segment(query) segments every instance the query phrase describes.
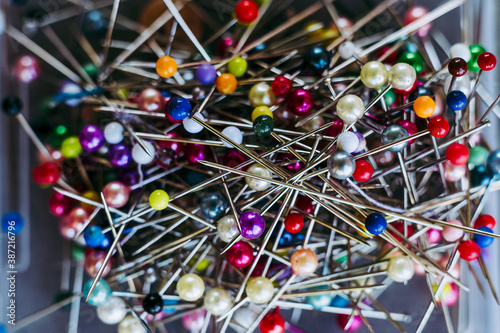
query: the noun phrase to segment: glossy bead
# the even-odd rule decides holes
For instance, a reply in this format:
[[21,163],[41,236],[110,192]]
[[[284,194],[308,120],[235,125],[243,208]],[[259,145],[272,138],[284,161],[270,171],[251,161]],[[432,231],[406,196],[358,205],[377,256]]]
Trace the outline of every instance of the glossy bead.
[[[98,272],[102,267],[107,254],[107,252],[92,248],[88,247],[87,248],[84,253],[84,266],[85,270],[89,276],[94,277],[96,276]],[[112,266],[112,258],[107,262],[106,266],[103,270],[102,276],[103,278],[107,276],[111,270]]]
[[364,114],[365,106],[362,100],[358,96],[354,95],[346,95],[339,99],[336,107],[336,111],[338,116],[343,122],[344,124],[348,124],[355,123],[358,119],[362,118]]
[[223,94],[231,94],[236,90],[237,86],[237,81],[233,74],[224,73],[219,76],[216,81],[216,87],[219,92]]
[[197,332],[202,330],[205,321],[206,311],[205,309],[201,309],[194,312],[188,313],[189,314],[183,316],[182,318],[182,322],[185,329],[189,332]]
[[427,234],[428,239],[430,244],[436,244],[440,242],[441,238],[441,233],[439,230],[435,229],[428,229]]
[[273,118],[273,114],[269,108],[270,107],[264,106],[258,106],[252,111],[251,118],[253,122],[259,117],[264,115]]
[[[265,191],[271,185],[270,183],[260,179],[257,179],[249,177],[245,177],[245,180],[247,184],[252,190],[259,191]],[[259,164],[254,164],[248,168],[247,172],[253,174],[257,176],[268,178],[272,178],[272,175],[269,169],[265,168]]]
[[295,203],[295,208],[308,214],[312,214],[314,210],[314,205],[312,199],[304,195],[299,195],[296,200]]
[[251,278],[247,283],[245,291],[247,295],[253,303],[258,304],[263,304],[269,302],[272,298],[274,294],[274,289],[273,284],[268,278],[264,277],[257,277],[255,278]]
[[232,59],[231,59],[228,64],[228,69],[229,73],[233,75],[234,77],[238,78],[242,76],[246,73],[247,69],[247,60],[241,57],[237,57]]
[[430,97],[426,96],[422,96],[417,98],[414,102],[413,107],[414,110],[416,115],[421,118],[428,118],[432,116],[435,110],[435,104],[434,100]]
[[292,153],[281,153],[277,155],[279,156],[278,157],[277,161],[285,162],[290,161],[290,163],[286,163],[281,165],[286,169],[292,171],[297,171],[303,167],[303,163],[296,158]]
[[[473,239],[477,244],[480,248],[484,248],[489,247],[492,243],[494,239],[493,237],[476,234],[474,234]],[[476,228],[477,229],[485,232],[492,233],[493,233],[493,230],[485,226],[481,226]]]
[[451,161],[446,161],[444,165],[444,177],[447,181],[451,182],[455,182],[459,181],[465,176],[467,168],[467,164],[459,165],[455,165],[451,163],[449,162]]
[[385,66],[381,62],[377,61],[371,61],[362,66],[360,76],[361,80],[366,87],[374,89],[380,89],[387,82],[389,74]]
[[226,252],[226,258],[231,265],[237,268],[242,268],[246,267],[250,265],[254,258],[253,254],[253,250],[252,246],[248,243],[244,241],[238,241],[230,248]]
[[385,231],[387,224],[386,218],[381,214],[379,213],[370,213],[366,218],[365,223],[365,227],[368,232],[373,235],[378,235]]
[[84,233],[84,238],[87,245],[91,247],[97,247],[101,246],[105,238],[101,227],[95,225],[87,227]]
[[180,297],[184,300],[191,302],[198,300],[202,297],[205,290],[205,286],[204,282],[198,275],[194,274],[185,274],[178,281],[176,286],[176,290]]
[[476,44],[473,44],[469,46],[469,50],[471,55],[470,59],[468,62],[468,67],[470,71],[474,72],[478,72],[480,69],[477,62],[479,55],[487,51],[480,45]]
[[353,153],[358,147],[360,142],[359,141],[358,137],[355,133],[347,131],[346,132],[340,133],[340,134],[337,139],[337,148],[348,153]]
[[94,125],[86,125],[82,130],[79,135],[79,141],[84,150],[92,152],[98,150],[102,145],[104,141],[104,136],[100,128]]
[[[187,118],[183,120],[183,126],[186,131],[190,133],[194,134],[198,133],[202,131],[204,127],[191,118]],[[204,122],[206,121],[205,117],[200,113],[196,113],[193,117],[195,117],[200,120]]]
[[75,107],[79,105],[81,102],[82,93],[82,89],[77,84],[70,82],[64,84],[61,90],[60,95],[63,96],[63,100],[65,104],[71,107]]
[[[383,145],[389,144],[395,141],[399,140],[408,136],[408,132],[402,126],[396,125],[390,125],[384,129],[381,135],[381,141]],[[401,151],[406,147],[409,142],[406,141],[391,147],[387,149],[390,151],[395,152]]]
[[416,73],[419,74],[421,73],[424,67],[424,62],[422,57],[419,53],[415,52],[405,52],[400,56],[398,60],[399,62],[408,64],[414,68]]
[[356,181],[361,182],[365,182],[371,179],[373,172],[374,171],[372,166],[368,161],[362,160],[357,160],[356,163],[355,169],[352,175],[352,176]]
[[129,187],[118,181],[114,181],[109,183],[104,187],[102,191],[106,201],[109,206],[113,208],[120,208],[126,205],[128,201],[129,197],[131,191]]
[[16,235],[20,232],[21,232],[24,226],[24,220],[20,214],[16,212],[8,212],[4,214],[3,215],[1,219],[1,227],[2,231],[6,234],[12,234]]
[[487,171],[486,166],[482,165],[473,168],[470,172],[471,185],[474,187],[482,185],[486,185],[490,182],[491,178],[488,172]]
[[88,212],[84,209],[80,207],[76,207],[71,210],[68,215],[61,219],[59,225],[59,230],[62,236],[67,239],[71,240],[75,237],[77,233],[81,231],[85,222],[89,216]]
[[163,78],[169,78],[173,76],[177,71],[177,64],[175,60],[172,57],[168,56],[164,56],[160,58],[159,58],[156,63],[156,73]]
[[39,185],[44,186],[54,184],[58,182],[61,176],[61,167],[57,163],[51,162],[46,162],[36,167],[33,171],[32,176],[34,181]]
[[[91,305],[96,306],[103,304],[108,300],[112,293],[111,289],[105,280],[99,279],[94,289],[87,302]],[[83,290],[83,295],[85,299],[87,297],[93,282],[93,278],[85,283]]]
[[229,242],[233,240],[235,236],[239,234],[237,223],[238,223],[234,216],[232,214],[228,215],[227,215],[220,219],[217,225],[217,233],[220,239],[225,242]]
[[248,157],[238,150],[236,149],[231,149],[226,152],[226,153],[223,158],[223,164],[226,166],[233,168],[243,163],[248,160]]
[[494,229],[496,222],[493,216],[486,214],[480,214],[474,223],[474,228],[478,229],[480,227],[486,227],[490,229]]
[[[222,132],[221,133],[229,139],[239,145],[242,143],[243,139],[243,134],[240,129],[234,126],[229,126],[225,128],[224,128]],[[233,146],[224,140],[222,140],[223,144],[228,148],[234,148]]]
[[258,315],[258,314],[254,312],[254,311],[247,307],[243,307],[236,309],[232,318],[237,325],[242,328],[247,329],[255,322]]
[[[463,237],[464,233],[465,232],[461,229],[449,226],[445,226],[443,229],[442,234],[443,238],[448,242],[452,242],[451,243],[455,242],[459,240]],[[463,224],[459,221],[455,219],[451,219],[449,220],[445,221],[454,225],[463,226]]]
[[471,53],[468,46],[466,44],[462,43],[455,43],[450,49],[450,57],[453,58],[462,58],[464,61],[468,62],[471,58]]
[[150,194],[149,199],[149,203],[152,208],[158,211],[159,210],[163,210],[168,207],[169,199],[170,199],[168,193],[163,190],[155,190]]
[[466,105],[467,101],[467,97],[466,96],[462,91],[454,90],[454,91],[449,92],[446,98],[446,102],[449,108],[454,111],[458,111],[463,109]]
[[239,22],[247,24],[251,23],[257,19],[259,13],[259,9],[256,3],[252,1],[248,0],[242,0],[236,5],[235,10],[235,15]]
[[176,120],[183,120],[191,115],[191,106],[190,102],[186,99],[182,97],[177,97],[175,98],[170,100],[168,104],[168,112],[171,117]]
[[[306,302],[311,305],[312,305],[315,310],[321,310],[323,307],[328,306],[331,304],[333,297],[331,294],[327,293],[322,293],[324,294],[318,294],[314,295],[306,296]],[[315,287],[310,290],[314,291],[323,290],[327,288]]]
[[285,229],[286,230],[291,233],[296,233],[300,231],[303,228],[304,222],[302,215],[299,213],[290,213],[285,219],[284,223]]
[[117,330],[118,333],[142,333],[146,332],[139,320],[135,317],[131,315],[127,315],[119,324]]
[[450,127],[448,121],[443,117],[439,116],[435,116],[429,120],[428,127],[430,134],[435,138],[443,138],[448,134]]
[[275,95],[275,96],[282,97],[286,97],[292,92],[293,88],[293,84],[291,80],[283,76],[277,76],[273,81],[272,86],[272,90]]
[[142,303],[143,308],[146,312],[150,314],[155,315],[159,313],[163,310],[163,300],[161,296],[157,293],[150,293],[143,298]]
[[414,84],[416,80],[416,73],[415,69],[411,66],[405,63],[398,63],[393,65],[389,71],[389,75],[388,80],[389,84],[395,89],[402,90],[407,90],[411,88]]
[[132,161],[131,151],[130,147],[124,144],[117,144],[113,146],[112,146],[109,152],[109,160],[111,164],[112,165],[119,168],[124,168],[128,166],[129,166]]
[[[414,6],[409,8],[405,15],[404,20],[405,25],[407,25],[414,22],[419,19],[428,14],[429,12],[425,7],[419,6]],[[417,35],[422,38],[427,36],[432,26],[431,23],[427,23],[417,30]]]
[[116,122],[111,122],[106,125],[106,126],[104,130],[104,137],[108,143],[112,144],[116,144],[121,142],[123,139],[123,134],[124,128],[120,123]]
[[495,176],[500,175],[500,149],[497,149],[489,154],[489,155],[486,162],[487,169],[491,176]]
[[63,141],[61,147],[61,151],[62,155],[66,158],[74,158],[78,157],[81,153],[82,151],[82,147],[80,144],[78,137],[74,136],[70,136],[72,137],[69,137]]
[[466,74],[467,72],[467,63],[464,59],[460,58],[452,58],[448,64],[448,70],[451,75],[455,77],[460,77]]
[[287,100],[287,104],[289,108],[292,113],[298,116],[306,116],[310,113],[314,106],[314,98],[311,92],[307,90],[301,89],[296,89],[289,95]]
[[216,287],[209,290],[206,294],[204,298],[204,306],[208,312],[215,316],[219,316],[225,313],[231,309],[233,305],[233,300],[230,294],[224,289],[219,287]]
[[208,193],[203,196],[200,203],[200,208],[202,213],[208,218],[212,220],[217,220],[221,218],[225,212],[228,206],[228,202],[225,196],[220,193],[216,192],[217,193]]
[[274,128],[274,122],[273,117],[265,115],[264,115],[257,117],[253,123],[253,130],[255,134],[259,137],[266,137],[270,136]]
[[22,82],[26,83],[30,83],[38,77],[40,73],[40,68],[38,62],[36,58],[30,55],[23,55],[18,58],[15,65],[16,73],[17,78]]
[[472,261],[478,258],[480,254],[480,247],[474,241],[470,240],[466,240],[466,241],[461,242],[458,247],[458,251],[461,259],[465,260],[466,261]]
[[331,60],[330,53],[324,48],[320,46],[315,46],[308,50],[305,56],[305,61],[308,67],[311,68],[314,73],[320,74],[328,68]]
[[152,156],[149,155],[139,143],[134,144],[131,154],[133,159],[137,164],[141,165],[145,165],[150,163],[154,160],[155,152],[155,148],[152,143],[151,143],[147,141],[143,141],[144,146],[145,146],[152,155]]
[[73,203],[72,199],[60,193],[56,192],[54,192],[50,197],[48,205],[49,205],[49,209],[51,213],[57,216],[64,216],[68,214],[71,209],[71,207]]
[[346,41],[340,45],[338,49],[339,56],[343,59],[346,60],[350,58],[354,55],[359,52],[359,50],[353,42],[349,41]]
[[474,165],[474,166],[478,166],[486,163],[488,157],[488,153],[487,149],[481,146],[477,146],[469,149],[469,158],[468,163]]
[[165,104],[165,98],[158,90],[151,88],[147,88],[142,91],[139,95],[137,99],[137,104],[139,109],[143,111],[149,111],[147,112],[157,113],[162,112]]
[[166,147],[160,147],[156,152],[155,157],[157,165],[162,168],[166,170],[170,169],[176,164],[177,160],[177,154],[172,150]]
[[14,116],[20,113],[22,110],[23,105],[21,101],[18,96],[13,95],[9,95],[4,98],[2,102],[2,109],[5,114],[9,116]]
[[198,68],[196,72],[196,77],[199,82],[206,85],[210,84],[214,82],[217,76],[216,70],[214,66],[210,64],[203,64],[198,67]]
[[239,221],[241,232],[241,236],[247,239],[253,239],[259,237],[264,232],[265,226],[265,222],[263,217],[259,213],[252,211],[246,211],[241,214]]
[[390,259],[388,266],[387,274],[393,281],[402,283],[409,281],[413,277],[414,273],[414,266],[412,261],[409,257],[403,256],[398,256]]
[[446,158],[451,164],[456,165],[461,165],[466,164],[469,158],[469,152],[466,146],[462,144],[456,143],[451,143],[446,150]]
[[104,323],[110,325],[114,325],[120,323],[125,317],[128,311],[126,307],[125,302],[119,297],[111,296],[106,302],[98,306],[96,310],[96,313],[99,319]]
[[261,333],[284,333],[285,331],[286,323],[284,319],[279,312],[279,308],[274,309],[276,310],[270,312],[265,315],[259,324],[259,329]]
[[208,154],[207,146],[198,144],[193,144],[191,145],[186,145],[184,151],[185,157],[188,162],[189,163],[197,166],[199,165],[198,161],[207,159]]
[[262,82],[253,86],[250,91],[248,96],[250,103],[253,107],[264,106],[270,106],[274,105],[275,97],[271,87],[267,83]]
[[492,53],[488,52],[483,52],[478,56],[477,60],[477,64],[480,69],[484,71],[490,71],[494,69],[496,65],[497,61],[495,56]]
[[318,260],[316,254],[312,250],[308,249],[297,249],[292,255],[290,259],[291,266],[292,268],[293,274],[301,276],[308,276],[314,273],[318,265]]
[[[418,131],[418,130],[416,126],[413,122],[406,120],[399,120],[396,124],[402,127],[407,131],[408,135],[412,135],[417,133]],[[411,139],[413,140],[408,140],[408,145],[413,144],[411,143],[415,142],[415,139]]]
[[355,169],[355,161],[351,154],[344,151],[337,151],[332,154],[329,158],[327,163],[328,169],[332,177],[342,180],[347,178],[351,176]]

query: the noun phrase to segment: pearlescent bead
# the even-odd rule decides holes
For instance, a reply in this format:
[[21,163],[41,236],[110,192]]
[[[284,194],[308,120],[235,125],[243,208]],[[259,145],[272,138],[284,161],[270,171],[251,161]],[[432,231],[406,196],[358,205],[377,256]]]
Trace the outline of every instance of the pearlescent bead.
[[206,294],[204,298],[204,305],[207,311],[211,313],[212,315],[219,316],[223,314],[231,309],[233,305],[233,300],[231,296],[225,289],[218,287],[209,290]]
[[217,233],[220,239],[225,242],[229,242],[234,239],[235,236],[239,233],[237,225],[237,221],[234,217],[234,216],[230,214],[231,215],[227,215],[220,219],[217,225]]
[[119,323],[117,331],[119,333],[146,333],[146,331],[138,319],[131,315],[130,315],[128,316],[127,316]]
[[206,311],[204,308],[201,309],[183,316],[182,318],[182,322],[185,329],[190,332],[198,332],[202,330],[205,321]]
[[[195,134],[200,132],[203,130],[203,126],[199,124],[195,121],[189,118],[187,118],[183,120],[183,126],[186,131],[190,133]],[[204,122],[206,121],[205,117],[200,113],[197,113],[193,116]]]
[[340,180],[345,179],[351,176],[355,169],[355,161],[351,154],[347,152],[343,151],[337,151],[330,156],[328,160],[328,168],[331,175],[333,177]]
[[355,133],[351,132],[347,131],[349,132],[344,132],[339,135],[337,139],[337,146],[339,149],[348,153],[352,153],[352,152],[356,151],[360,143],[358,137]]
[[68,96],[64,98],[64,103],[69,106],[74,107],[78,106],[81,102],[81,97],[82,89],[76,84],[71,82],[64,84],[64,85],[61,90],[61,94],[63,95],[67,95]]
[[356,53],[357,49],[354,43],[350,41],[346,41],[340,45],[338,49],[339,56],[343,59],[346,60],[349,58],[350,58]]
[[[229,139],[230,139],[239,145],[242,143],[243,139],[243,135],[240,129],[234,126],[229,126],[225,128],[224,128],[222,132],[221,133]],[[228,148],[234,148],[233,146],[224,140],[222,140],[223,144]]]
[[238,241],[226,251],[226,258],[229,264],[237,268],[242,268],[246,267],[252,263],[254,257],[253,253],[253,249],[251,245],[245,241]]
[[470,61],[471,57],[471,53],[469,48],[466,44],[462,43],[455,43],[450,49],[450,57],[453,58],[461,58],[465,60],[466,62]]
[[256,304],[263,304],[269,302],[272,298],[274,294],[274,288],[272,282],[268,278],[262,277],[257,277],[255,278],[251,278],[248,282],[246,286],[246,293],[250,300]]
[[[89,305],[98,306],[105,303],[109,298],[112,293],[112,291],[106,281],[100,278],[88,300]],[[83,294],[84,298],[87,298],[89,292],[93,282],[93,279],[86,281],[83,290]]]
[[123,134],[124,128],[120,123],[116,122],[111,122],[106,125],[106,126],[104,130],[104,136],[107,142],[111,144],[115,144],[120,143],[123,139]]
[[111,147],[109,151],[109,160],[111,164],[112,165],[119,168],[124,168],[128,166],[129,166],[132,161],[131,152],[131,150],[129,146],[122,143],[120,143]]
[[[388,144],[408,136],[408,132],[402,126],[396,125],[390,125],[384,129],[381,136],[381,141],[383,145]],[[387,149],[390,151],[397,152],[404,150],[403,149],[407,146],[408,142],[406,141]]]
[[481,146],[477,146],[469,149],[469,158],[468,163],[474,165],[474,166],[478,166],[483,164],[486,163],[488,157],[488,153],[487,149]]
[[165,98],[158,90],[151,88],[147,88],[141,92],[137,99],[137,104],[139,109],[143,111],[153,112],[155,113],[162,112],[165,104]]
[[306,116],[310,113],[314,106],[314,98],[311,92],[307,90],[301,89],[295,89],[290,95],[287,100],[288,107],[292,113],[298,116]]
[[378,61],[370,61],[363,66],[361,70],[360,77],[363,84],[369,88],[379,89],[387,82],[389,74],[384,64]]
[[195,301],[202,297],[205,290],[205,286],[204,282],[198,275],[194,274],[185,274],[178,281],[176,286],[176,290],[180,297],[185,300],[191,302]]
[[[464,235],[464,231],[461,229],[449,226],[445,226],[443,229],[442,234],[443,238],[448,242],[454,243],[455,242],[461,239]],[[459,221],[455,219],[451,219],[446,221],[447,222],[454,225],[463,226],[463,224]]]
[[391,86],[396,89],[401,90],[407,90],[412,87],[416,80],[416,73],[415,69],[411,66],[405,63],[397,63],[390,68],[389,74],[388,81]]
[[[332,302],[333,296],[331,293],[322,293],[324,294],[319,294],[308,296],[306,296],[306,302],[311,305],[312,305],[314,309],[319,310],[324,307],[326,306],[330,306],[331,302]],[[311,288],[312,291],[316,291],[323,290],[323,288],[314,287],[316,288]]]
[[262,82],[257,84],[252,87],[250,91],[248,96],[250,103],[253,107],[264,106],[268,106],[268,107],[273,105],[275,101],[275,96],[273,92],[271,87],[267,84]]
[[132,157],[137,164],[144,165],[151,163],[154,159],[155,153],[155,149],[152,143],[151,143],[147,141],[143,141],[143,143],[152,155],[152,156],[148,155],[147,153],[139,143],[134,144],[133,148],[132,149]]
[[59,223],[59,231],[63,237],[69,240],[73,240],[77,233],[81,231],[85,222],[89,216],[88,212],[84,209],[80,207],[76,207],[71,210],[68,215],[61,219]]
[[119,297],[111,296],[106,302],[98,306],[96,310],[97,315],[100,320],[104,323],[109,325],[113,325],[117,324],[122,321],[125,317],[127,313],[127,309],[124,301]]
[[259,237],[264,232],[265,226],[265,222],[263,217],[259,213],[252,211],[247,211],[242,213],[240,217],[239,222],[241,230],[241,236],[247,239],[251,239]]
[[98,150],[102,146],[104,139],[103,133],[98,126],[92,125],[86,125],[82,130],[79,135],[79,140],[80,144],[85,150],[90,152]]
[[400,283],[408,281],[413,277],[414,273],[414,267],[413,263],[411,259],[405,256],[392,257],[389,262],[388,267],[387,273],[390,278],[396,282],[400,282]]
[[217,193],[208,193],[202,197],[200,204],[200,208],[202,213],[208,218],[212,220],[216,220],[222,217],[228,206],[228,202],[225,196],[220,193],[216,192]]
[[234,312],[233,319],[235,323],[244,328],[247,329],[256,321],[258,315],[248,307],[244,307],[246,308],[239,308]]
[[312,274],[316,269],[318,265],[318,260],[316,254],[312,250],[308,249],[300,249],[295,251],[292,255],[290,259],[292,270],[295,275],[304,276],[308,276]]
[[459,165],[454,165],[448,161],[446,161],[444,165],[444,178],[449,182],[455,182],[459,181],[465,176],[467,168],[467,164]]
[[251,117],[253,123],[258,117],[265,115],[270,117],[273,118],[273,114],[269,108],[270,107],[264,106],[258,106],[260,107],[256,107],[252,112]]
[[354,95],[345,95],[338,101],[336,109],[337,115],[342,119],[345,124],[349,124],[354,123],[359,119],[363,117],[364,113],[365,106],[362,100],[358,96]]
[[120,208],[126,205],[131,191],[129,187],[118,181],[114,181],[109,183],[103,188],[102,192],[108,205],[113,208]]
[[[257,179],[249,177],[245,177],[245,180],[248,186],[252,189],[256,191],[264,191],[271,186],[271,183],[265,181],[260,179]],[[272,175],[269,169],[263,167],[259,164],[253,164],[252,166],[248,168],[247,172],[253,174],[257,176],[268,178],[272,178]]]
[[272,132],[274,128],[274,121],[272,117],[266,115],[262,115],[258,117],[257,117],[253,123],[253,130],[255,134],[259,137],[268,137]]

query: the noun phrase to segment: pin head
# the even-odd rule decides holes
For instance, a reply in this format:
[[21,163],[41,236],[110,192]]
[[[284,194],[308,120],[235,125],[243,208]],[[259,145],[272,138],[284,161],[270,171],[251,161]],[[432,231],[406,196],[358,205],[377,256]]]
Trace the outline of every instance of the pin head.
[[[484,248],[489,247],[492,243],[494,239],[493,237],[478,234],[474,234],[473,238],[474,240],[480,248]],[[493,233],[493,230],[485,226],[481,226],[476,228],[477,229],[485,232],[492,233]]]
[[356,163],[355,169],[352,175],[352,176],[356,181],[361,182],[365,182],[371,179],[373,172],[374,171],[372,166],[368,161],[362,160],[357,160]]
[[106,201],[109,206],[113,208],[120,208],[126,205],[128,201],[131,190],[129,187],[118,181],[112,181],[105,186],[102,191]]
[[400,56],[398,60],[399,62],[408,64],[414,68],[416,73],[419,74],[421,73],[424,67],[424,62],[422,57],[419,53],[415,52],[405,52]]
[[351,176],[355,169],[355,161],[352,155],[344,151],[337,151],[330,156],[328,160],[328,169],[332,177],[342,180],[347,178]]
[[256,3],[252,1],[248,0],[242,0],[236,5],[235,10],[235,15],[239,22],[247,24],[251,23],[257,19],[259,13],[259,9]]
[[467,102],[467,97],[462,91],[456,90],[449,92],[446,98],[446,101],[448,106],[451,110],[456,111],[462,110],[466,106]]
[[231,265],[238,268],[243,268],[247,266],[252,262],[254,257],[253,253],[253,249],[251,245],[244,241],[238,241],[226,251],[226,258]]
[[109,151],[109,160],[111,164],[112,165],[119,168],[124,168],[128,166],[129,166],[132,161],[132,159],[131,150],[129,146],[125,144],[120,143],[111,147]]
[[493,176],[497,176],[500,175],[500,149],[497,149],[489,154],[487,161],[487,169],[489,173]]
[[158,90],[151,88],[146,88],[141,92],[137,98],[137,105],[140,110],[145,111],[157,113],[162,111],[165,105],[165,98]]
[[[408,136],[408,132],[402,126],[398,125],[390,125],[383,130],[381,137],[382,144],[389,144],[393,142],[404,138]],[[397,145],[388,148],[389,151],[398,152],[402,151],[406,147],[409,142],[405,141]]]
[[469,149],[469,158],[468,163],[473,165],[476,166],[482,165],[486,163],[488,156],[488,151],[485,147],[481,146],[476,146]]
[[405,91],[413,87],[413,86],[416,81],[416,73],[415,69],[411,66],[405,63],[398,63],[393,65],[389,71],[389,75],[388,80],[389,84],[396,89]]
[[152,208],[158,211],[159,210],[163,210],[168,207],[169,199],[170,199],[168,194],[163,190],[155,190],[150,194],[149,199],[149,203]]
[[461,242],[458,247],[458,251],[461,259],[465,260],[466,261],[472,261],[478,258],[480,254],[480,248],[477,243],[471,240],[467,240],[462,242]]
[[239,234],[238,228],[236,224],[237,222],[235,218],[232,214],[228,215],[227,215],[220,219],[217,225],[217,233],[220,239],[224,242],[230,242],[235,236]]
[[376,89],[381,89],[383,85],[387,82],[389,74],[384,64],[378,61],[370,61],[365,64],[362,68],[360,73],[360,77],[363,84],[369,88]]
[[488,52],[483,52],[478,56],[477,60],[477,64],[480,69],[484,71],[490,71],[494,69],[496,65],[497,61],[495,56],[492,53]]
[[[98,306],[105,303],[108,300],[112,293],[112,291],[107,282],[103,279],[99,279],[93,291],[88,300],[89,305]],[[88,295],[93,282],[93,278],[85,283],[83,289],[83,293],[85,299]]]
[[387,222],[385,218],[382,214],[378,213],[371,213],[366,217],[365,222],[365,227],[368,232],[373,235],[378,235],[385,231],[385,230],[387,226]]
[[352,153],[357,150],[357,149],[360,144],[358,136],[353,132],[347,131],[340,134],[339,135],[337,139],[337,148],[348,153]]
[[228,202],[225,196],[218,192],[211,192],[213,193],[208,193],[203,196],[200,203],[200,208],[202,213],[209,219],[213,220],[217,220],[221,218],[224,214],[228,206]]
[[172,118],[176,119],[177,120],[182,120],[190,116],[191,112],[191,106],[190,102],[186,99],[182,97],[177,97],[169,101],[168,108],[168,112]]
[[329,52],[324,48],[320,46],[314,46],[308,50],[305,56],[305,61],[308,67],[311,68],[314,73],[320,74],[324,71],[329,68],[331,58]]
[[155,315],[159,313],[163,310],[163,300],[161,296],[157,293],[149,293],[142,301],[142,305],[144,310],[148,313],[152,315]]
[[430,134],[435,138],[441,138],[445,137],[448,133],[450,128],[448,121],[443,117],[439,116],[435,116],[429,120],[428,127]]
[[215,287],[207,291],[204,298],[204,306],[208,312],[215,316],[219,316],[225,313],[230,310],[233,305],[233,300],[230,294],[224,289],[219,287]]
[[267,83],[262,82],[253,86],[250,91],[248,96],[250,103],[253,107],[264,106],[269,106],[273,105],[275,101],[275,97],[271,87]]
[[237,81],[234,75],[228,73],[224,73],[219,76],[216,81],[216,87],[219,92],[223,94],[231,94],[236,90],[237,86]]
[[91,152],[97,150],[101,147],[104,142],[104,136],[102,132],[98,126],[92,125],[86,125],[81,131],[79,135],[79,141],[84,150]]
[[176,290],[180,297],[185,300],[190,302],[194,302],[202,297],[205,290],[205,286],[204,282],[198,275],[194,274],[185,274],[178,281],[176,286]]
[[285,97],[289,95],[292,92],[293,88],[293,84],[291,80],[283,76],[277,76],[273,81],[272,86],[272,90],[275,95],[279,97]]
[[110,122],[105,126],[104,133],[103,133],[105,138],[107,142],[111,144],[115,144],[120,143],[123,139],[123,135],[124,127],[118,122]]
[[265,226],[265,222],[263,217],[259,213],[252,211],[247,211],[242,213],[239,219],[240,226],[241,230],[241,236],[247,239],[253,239],[259,237],[264,232]]
[[293,212],[288,215],[285,219],[284,223],[285,229],[286,230],[291,233],[296,233],[300,231],[303,227],[304,223],[304,220],[301,214]]
[[453,144],[449,145],[446,151],[446,158],[451,164],[459,166],[459,165],[463,165],[467,163],[469,158],[469,151],[465,145],[458,143],[451,143]]
[[84,233],[84,237],[86,244],[90,247],[98,247],[102,245],[105,238],[105,237],[102,231],[102,228],[96,225],[93,225],[86,228]]
[[461,58],[466,62],[468,62],[471,58],[471,52],[466,44],[462,43],[455,43],[450,49],[450,54],[451,58]]
[[314,106],[314,98],[311,92],[307,90],[301,89],[296,89],[288,96],[287,103],[289,108],[291,112],[298,116],[306,116],[310,113]]
[[435,110],[435,104],[434,100],[430,97],[426,96],[419,96],[415,101],[413,105],[413,109],[414,109],[416,115],[421,118],[428,118],[432,116]]
[[247,60],[241,57],[236,57],[232,59],[231,59],[228,64],[228,72],[237,78],[241,77],[246,73],[247,69]]
[[480,69],[477,62],[479,55],[487,51],[480,45],[478,44],[473,44],[469,46],[469,48],[471,56],[469,61],[468,62],[468,69],[473,72],[478,72]]
[[145,150],[139,143],[135,143],[133,147],[131,152],[132,158],[137,164],[142,165],[146,165],[150,163],[154,160],[155,153],[155,149],[154,145],[150,142],[146,141],[143,141],[143,144],[151,154],[150,156]]
[[36,167],[33,171],[32,175],[35,182],[41,186],[45,186],[57,183],[61,176],[61,168],[58,163],[50,162],[46,162]]
[[168,56],[163,56],[158,59],[156,63],[156,73],[163,78],[169,78],[173,76],[177,71],[177,64],[175,60],[172,57]]
[[264,277],[256,277],[250,279],[247,283],[245,291],[247,295],[253,303],[258,304],[263,304],[269,302],[272,298],[274,294],[274,287],[272,282],[268,278]]
[[[418,131],[417,126],[412,122],[408,120],[399,120],[396,124],[402,127],[407,131],[408,135],[413,135],[417,133]],[[415,142],[415,139],[413,139],[408,141],[408,145],[409,145]]]
[[316,254],[312,250],[308,249],[303,249],[303,248],[295,251],[292,255],[290,259],[291,267],[292,265],[292,270],[295,275],[304,276],[308,276],[314,273],[318,265],[318,260]]
[[456,58],[451,59],[449,63],[448,64],[448,70],[451,75],[455,77],[460,77],[466,74],[467,72],[467,63],[464,59],[456,57]]
[[474,224],[474,228],[484,227],[483,226],[490,228],[488,229],[494,229],[496,224],[496,222],[493,216],[486,214],[483,214],[479,215]]
[[398,256],[390,259],[389,261],[387,273],[388,275],[393,281],[402,283],[409,281],[413,277],[414,273],[414,265],[411,259],[405,256]]
[[199,82],[206,85],[214,82],[217,76],[216,70],[214,66],[210,64],[203,64],[198,67],[198,68],[196,72],[196,77]]
[[270,136],[274,128],[274,121],[272,117],[267,115],[262,115],[258,117],[257,117],[253,123],[253,130],[255,134],[259,137],[266,137]]
[[338,104],[337,102],[336,110],[338,117],[342,120],[344,124],[348,124],[355,123],[359,119],[363,118],[365,106],[362,100],[357,95],[348,94],[339,99]]

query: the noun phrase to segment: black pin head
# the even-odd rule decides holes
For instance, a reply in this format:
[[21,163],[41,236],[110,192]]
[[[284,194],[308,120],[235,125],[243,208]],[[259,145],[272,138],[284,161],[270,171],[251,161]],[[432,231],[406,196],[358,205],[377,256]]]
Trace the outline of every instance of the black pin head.
[[15,116],[21,112],[22,108],[22,103],[18,96],[12,95],[8,95],[10,96],[5,97],[2,103],[2,108],[4,113],[10,116]]

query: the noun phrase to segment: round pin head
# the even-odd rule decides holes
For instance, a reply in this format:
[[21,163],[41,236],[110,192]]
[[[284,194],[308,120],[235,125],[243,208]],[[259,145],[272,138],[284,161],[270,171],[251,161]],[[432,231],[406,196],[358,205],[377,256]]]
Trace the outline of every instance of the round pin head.
[[455,77],[460,77],[466,74],[467,72],[468,66],[467,68],[467,63],[464,59],[460,58],[457,57],[450,60],[448,64],[448,70],[451,75]]
[[365,227],[368,232],[373,235],[378,235],[385,231],[385,230],[387,226],[387,222],[385,218],[382,214],[378,213],[372,213],[367,216],[367,217],[365,221]]
[[414,84],[416,80],[416,72],[414,68],[408,64],[404,63],[398,63],[393,65],[389,71],[389,75],[388,80],[389,84],[394,88],[398,90],[402,90],[404,91],[410,89]]
[[[382,144],[389,144],[393,142],[404,138],[408,136],[408,132],[402,126],[398,125],[390,125],[383,130],[381,137]],[[402,151],[406,147],[409,142],[405,141],[397,145],[388,148],[389,151],[398,152]]]
[[490,71],[494,69],[496,65],[497,61],[495,56],[492,53],[488,52],[483,52],[478,56],[477,60],[477,64],[480,69],[484,71]]
[[10,116],[15,116],[21,112],[23,106],[21,101],[18,96],[12,95],[8,95],[10,96],[5,97],[2,103],[2,108],[5,114],[9,115]]
[[486,163],[487,169],[491,176],[497,176],[497,178],[500,174],[500,149],[497,149],[489,154],[488,158]]
[[446,98],[446,102],[448,106],[451,110],[456,111],[462,110],[466,106],[467,102],[467,97],[462,91],[456,90],[449,92]]
[[448,133],[450,128],[448,121],[443,117],[439,116],[435,116],[429,120],[428,127],[430,134],[435,138],[441,138],[445,137]]

